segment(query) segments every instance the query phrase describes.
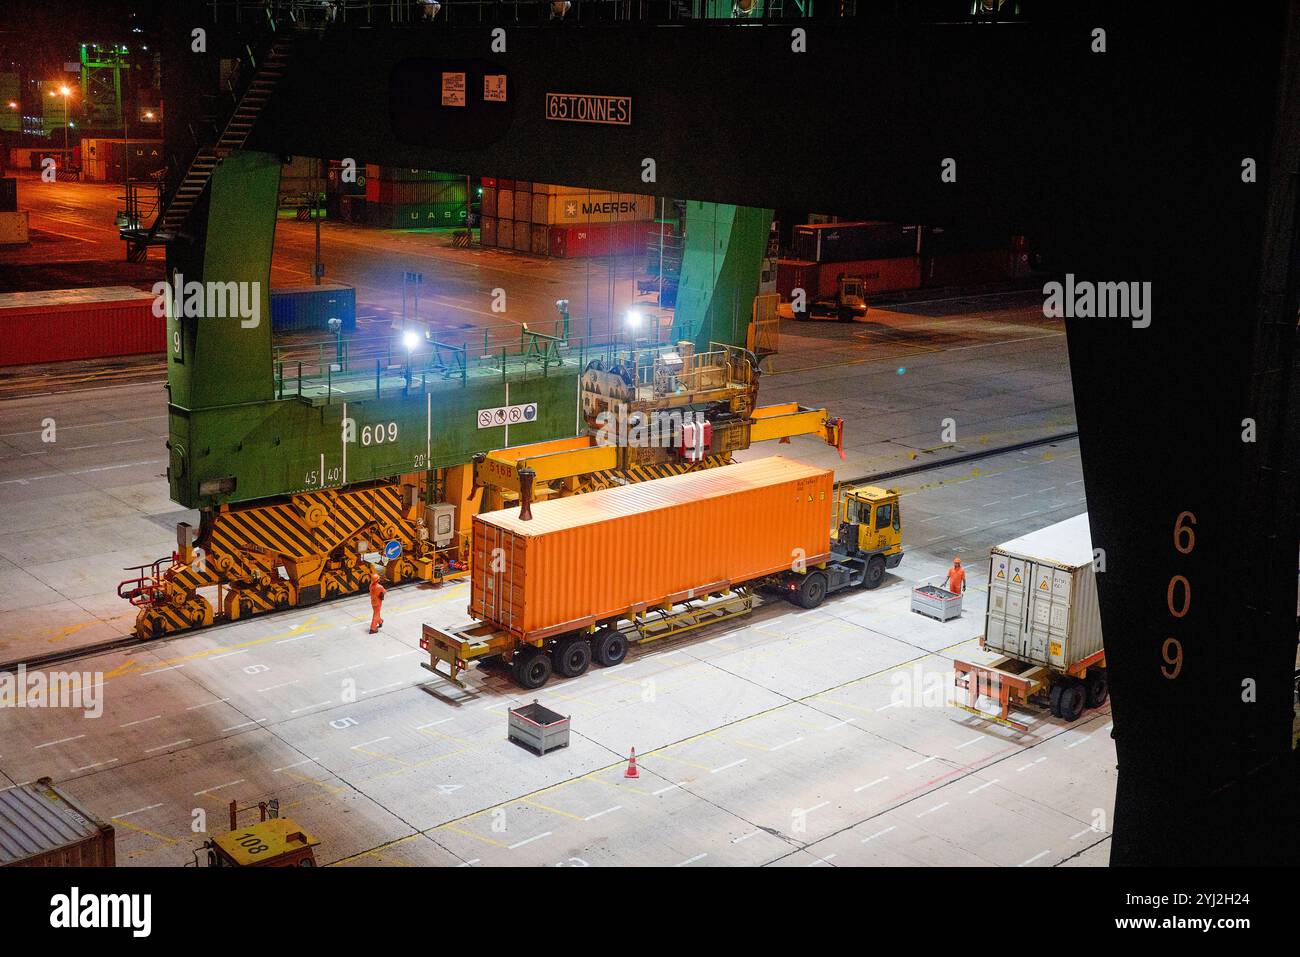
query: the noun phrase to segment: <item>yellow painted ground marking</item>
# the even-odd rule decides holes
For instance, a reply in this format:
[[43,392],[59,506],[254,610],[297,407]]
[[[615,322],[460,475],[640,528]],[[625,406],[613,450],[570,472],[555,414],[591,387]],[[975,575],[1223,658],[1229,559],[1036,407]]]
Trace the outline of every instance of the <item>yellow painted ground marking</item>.
[[[455,826],[454,822],[443,824],[434,829],[437,830],[450,830],[476,840],[499,848],[508,849],[508,845],[502,842],[487,838]],[[460,820],[467,820],[467,818],[457,819]]]
[[180,839],[174,839],[158,833],[125,820],[118,818],[112,818],[113,821],[116,826],[123,827],[146,835],[168,846],[173,846],[180,843]]

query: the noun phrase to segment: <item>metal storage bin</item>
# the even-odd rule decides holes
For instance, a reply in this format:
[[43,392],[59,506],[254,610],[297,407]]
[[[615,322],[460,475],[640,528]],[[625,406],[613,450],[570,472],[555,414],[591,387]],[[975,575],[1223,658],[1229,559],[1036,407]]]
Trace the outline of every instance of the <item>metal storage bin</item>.
[[934,585],[923,585],[912,590],[911,610],[943,622],[960,616],[962,609],[962,595]]
[[550,751],[569,746],[570,718],[559,714],[539,704],[535,698],[532,704],[508,710],[508,739],[527,748],[541,756]]

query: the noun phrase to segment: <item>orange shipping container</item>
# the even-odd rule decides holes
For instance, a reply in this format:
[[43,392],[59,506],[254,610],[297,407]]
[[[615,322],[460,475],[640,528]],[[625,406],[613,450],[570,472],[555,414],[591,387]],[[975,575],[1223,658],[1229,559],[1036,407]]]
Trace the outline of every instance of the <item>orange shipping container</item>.
[[521,520],[514,509],[474,516],[470,614],[524,641],[536,641],[611,620],[658,604],[673,603],[789,570],[799,549],[809,566],[829,559],[834,473],[783,457],[768,458],[533,504],[531,521]]

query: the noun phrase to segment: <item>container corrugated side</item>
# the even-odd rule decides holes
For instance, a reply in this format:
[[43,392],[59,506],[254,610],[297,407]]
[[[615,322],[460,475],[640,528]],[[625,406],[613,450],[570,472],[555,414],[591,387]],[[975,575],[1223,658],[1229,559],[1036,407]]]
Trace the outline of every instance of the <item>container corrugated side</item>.
[[89,867],[115,867],[114,828],[81,808],[68,794],[53,785],[48,777],[0,792],[0,866]]
[[862,279],[864,292],[868,295],[876,293],[916,289],[922,286],[922,265],[919,257],[909,256],[900,258],[859,260],[840,262],[823,263],[818,266],[819,276],[817,283],[823,295],[832,295],[836,292],[840,275]]
[[273,331],[328,330],[329,318],[339,318],[344,331],[354,331],[356,326],[356,296],[354,287],[340,283],[323,283],[319,285],[271,288],[269,296]]
[[621,616],[630,611],[789,570],[798,549],[810,565],[827,559],[834,473],[783,457],[769,458],[533,504],[533,520],[521,521],[514,509],[474,516],[470,613],[525,640],[537,640]]
[[100,290],[56,290],[37,293],[13,293],[0,295],[0,366],[42,363],[163,352],[166,336],[166,321],[153,315],[154,298],[150,293],[127,287],[106,287]]
[[991,549],[988,600],[985,623],[985,649],[1062,672],[1103,650],[1102,631],[1087,513]]

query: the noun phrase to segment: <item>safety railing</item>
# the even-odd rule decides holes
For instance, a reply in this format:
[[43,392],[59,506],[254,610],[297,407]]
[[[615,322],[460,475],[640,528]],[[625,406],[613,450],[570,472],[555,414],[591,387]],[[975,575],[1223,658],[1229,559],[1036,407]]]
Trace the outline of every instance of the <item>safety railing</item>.
[[470,379],[493,375],[516,380],[547,376],[560,367],[584,368],[596,358],[609,367],[620,357],[628,357],[632,368],[646,367],[649,382],[653,382],[654,357],[673,350],[672,343],[691,334],[691,329],[654,324],[655,336],[630,338],[619,332],[564,338],[562,320],[544,324],[547,331],[514,325],[487,327],[459,343],[435,339],[432,332],[414,326],[391,334],[347,337],[340,334],[319,340],[279,345],[272,350],[275,397],[323,400],[327,403],[397,393],[417,393],[467,384]]
[[208,0],[213,22],[241,24],[270,17],[303,28],[327,28],[340,25],[375,26],[470,26],[504,24],[529,25],[569,23],[651,23],[680,21],[747,22],[816,18],[839,19],[858,17],[857,0]]

